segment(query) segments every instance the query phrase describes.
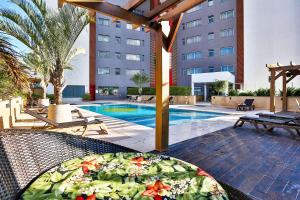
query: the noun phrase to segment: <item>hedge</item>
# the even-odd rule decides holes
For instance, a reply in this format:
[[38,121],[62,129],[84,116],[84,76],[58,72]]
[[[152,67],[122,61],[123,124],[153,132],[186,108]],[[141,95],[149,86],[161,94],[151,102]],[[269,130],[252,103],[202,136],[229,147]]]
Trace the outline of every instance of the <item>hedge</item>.
[[[229,92],[229,96],[270,96],[270,89],[266,88],[261,88],[255,91],[243,91],[239,92],[238,90],[230,90]],[[300,96],[300,88],[287,87],[287,96]],[[279,91],[279,95],[282,96],[282,91]]]
[[[170,87],[170,95],[173,96],[190,96],[191,94],[191,87],[173,86],[175,87]],[[142,95],[155,95],[156,93],[156,92],[155,88],[153,88],[145,87],[144,89],[143,87]],[[127,88],[127,95],[138,95],[138,88],[134,87],[129,87],[131,88]]]

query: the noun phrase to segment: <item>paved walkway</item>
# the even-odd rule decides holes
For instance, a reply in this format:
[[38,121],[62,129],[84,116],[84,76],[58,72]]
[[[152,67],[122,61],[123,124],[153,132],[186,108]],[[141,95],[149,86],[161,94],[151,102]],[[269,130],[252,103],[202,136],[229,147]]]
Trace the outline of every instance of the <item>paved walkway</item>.
[[256,132],[252,127],[246,126],[246,127],[235,129],[229,128],[212,133],[173,145],[164,154],[178,158],[194,164],[204,169],[217,179],[230,185],[245,193],[256,200],[300,200],[300,141],[293,140],[285,131],[276,131],[276,135],[269,135]]

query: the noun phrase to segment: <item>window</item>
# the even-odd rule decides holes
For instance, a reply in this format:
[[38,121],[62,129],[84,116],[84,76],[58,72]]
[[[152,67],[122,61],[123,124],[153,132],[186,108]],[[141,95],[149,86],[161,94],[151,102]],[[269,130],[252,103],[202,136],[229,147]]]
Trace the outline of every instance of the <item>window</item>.
[[143,61],[144,59],[144,55],[134,54],[126,54],[126,60],[135,61]]
[[200,4],[196,6],[187,11],[187,13],[191,13],[199,10],[203,8],[203,4]]
[[215,72],[215,67],[213,66],[209,66],[208,69],[209,72]]
[[136,46],[144,46],[144,40],[134,39],[127,39],[126,43],[127,41],[127,45]]
[[229,1],[231,0],[221,0],[221,3],[224,3]]
[[195,36],[186,38],[186,44],[200,43],[199,42],[201,41],[202,37],[199,35]]
[[116,28],[121,28],[121,21],[116,21]]
[[230,19],[228,18],[233,18],[234,16],[234,10],[231,10],[227,11],[221,12],[220,17],[221,20]]
[[184,69],[183,74],[184,75],[189,75],[189,76],[193,74],[198,74],[202,73],[202,68],[198,67],[194,68],[190,68]]
[[188,29],[198,27],[202,24],[202,20],[200,19],[196,19],[198,20],[192,20],[194,21],[187,22],[183,24],[183,29]]
[[212,0],[208,0],[208,5],[209,7],[214,5],[214,1]]
[[120,75],[121,73],[121,68],[115,68],[115,75]]
[[234,53],[234,48],[232,47],[222,47],[220,50],[220,55],[222,56],[233,55]]
[[119,88],[117,87],[108,86],[106,87],[98,87],[98,94],[102,96],[118,96],[119,92]]
[[208,32],[208,40],[213,40],[214,38],[214,32],[210,32],[209,34]]
[[127,29],[132,30],[133,30],[133,25],[132,24],[128,24],[127,22],[126,27]]
[[198,67],[194,68],[191,68],[190,72],[192,73],[190,74],[198,74],[202,73],[202,68]]
[[185,38],[182,39],[182,44],[185,45],[186,43]]
[[110,52],[108,51],[98,51],[98,57],[103,58],[109,58],[110,56]]
[[121,37],[117,36],[115,38],[117,44],[121,44]]
[[142,72],[142,70],[128,69],[126,71],[126,75],[131,77],[135,75],[136,74],[138,74]]
[[222,66],[221,67],[221,71],[224,72],[224,71],[229,72],[234,72],[234,70],[233,65],[224,65]]
[[102,18],[98,18],[98,24],[104,26],[109,26],[110,20],[108,19]]
[[210,15],[209,17],[208,15],[208,24],[210,24],[214,22],[214,15]]
[[229,37],[234,35],[234,29],[232,28],[227,28],[229,29],[224,29],[220,31],[220,37]]
[[121,58],[121,53],[119,52],[115,52],[115,57],[120,60]]
[[215,50],[213,49],[209,49],[209,55],[208,53],[209,57],[214,57],[215,55]]
[[189,52],[191,53],[183,54],[183,60],[195,60],[203,58],[202,57],[202,53],[200,52]]
[[200,87],[195,86],[194,89],[194,95],[201,96],[203,96],[204,92],[203,91],[203,87],[200,86]]
[[98,75],[106,75],[110,74],[110,69],[108,68],[98,68]]
[[103,35],[99,34],[98,37],[98,41],[101,42],[109,42],[110,40],[110,36],[106,35]]

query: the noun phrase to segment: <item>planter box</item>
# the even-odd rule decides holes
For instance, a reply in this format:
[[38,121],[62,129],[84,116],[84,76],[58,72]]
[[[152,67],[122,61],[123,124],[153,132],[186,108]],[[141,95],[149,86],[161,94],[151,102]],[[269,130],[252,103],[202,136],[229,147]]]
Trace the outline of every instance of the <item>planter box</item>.
[[72,117],[71,108],[70,104],[65,104],[61,105],[49,105],[48,112],[48,117],[49,119],[54,121],[58,123],[70,122],[72,121]]
[[[212,105],[221,106],[231,108],[236,108],[238,104],[243,103],[245,99],[255,99],[254,104],[257,109],[261,109],[268,110],[270,109],[270,97],[260,97],[242,96],[212,96]],[[299,111],[296,101],[296,99],[300,99],[300,97],[288,97],[288,111]],[[282,97],[278,96],[276,97],[275,98],[275,108],[278,112],[282,110]]]

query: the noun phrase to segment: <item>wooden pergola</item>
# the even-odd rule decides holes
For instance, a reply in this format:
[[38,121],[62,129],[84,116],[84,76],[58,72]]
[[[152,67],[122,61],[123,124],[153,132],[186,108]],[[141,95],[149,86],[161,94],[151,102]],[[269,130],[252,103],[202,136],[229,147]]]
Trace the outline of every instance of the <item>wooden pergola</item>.
[[[135,28],[142,26],[149,30],[154,34],[155,49],[155,73],[156,95],[156,150],[163,151],[168,148],[169,140],[169,66],[163,66],[162,59],[162,48],[169,52],[171,51],[174,42],[183,17],[183,13],[197,5],[204,2],[206,0],[166,0],[161,2],[160,0],[151,0],[151,9],[142,15],[135,13],[134,10],[147,0],[129,0],[125,5],[121,6],[106,2],[103,0],[57,0],[60,7],[65,3],[69,3],[79,7],[87,9],[92,12],[98,12],[113,18],[115,20],[123,20],[134,25]],[[161,22],[163,21],[172,21],[172,25],[168,36],[163,33]]]
[[294,65],[291,61],[289,66],[282,66],[278,63],[275,65],[266,65],[266,66],[269,70],[271,75],[269,79],[270,83],[270,110],[271,112],[275,112],[275,92],[276,88],[275,87],[275,83],[278,78],[282,77],[282,111],[286,112],[287,110],[287,84],[291,81],[297,76],[300,75],[300,65]]

